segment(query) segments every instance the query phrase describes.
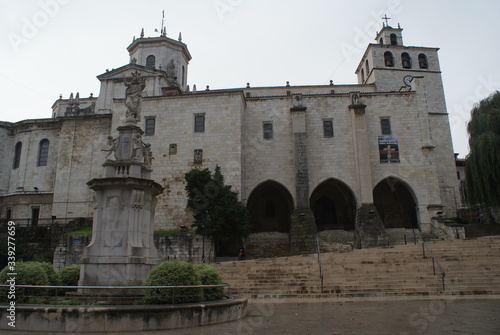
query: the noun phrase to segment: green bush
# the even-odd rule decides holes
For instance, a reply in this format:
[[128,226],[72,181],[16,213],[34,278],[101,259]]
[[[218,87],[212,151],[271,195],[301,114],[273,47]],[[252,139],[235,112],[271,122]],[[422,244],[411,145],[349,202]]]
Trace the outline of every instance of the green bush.
[[[16,273],[15,278],[15,285],[48,285],[50,284],[46,266],[39,262],[17,262],[14,271]],[[17,302],[27,302],[31,297],[38,296],[47,296],[48,292],[48,289],[29,288],[16,288],[15,294]],[[6,266],[0,273],[0,282],[3,284],[10,284],[6,281],[12,277],[7,274],[13,272]],[[8,300],[9,288],[3,286],[0,290],[1,299]]]
[[[201,281],[197,277],[193,265],[182,261],[166,261],[153,268],[144,283],[145,286],[184,286],[201,285]],[[203,293],[201,288],[190,288],[164,289],[150,288],[145,290],[145,296],[141,303],[152,304],[159,304],[184,303],[201,302],[203,297]]]
[[[78,284],[80,276],[80,266],[78,265],[73,265],[71,266],[62,268],[59,270],[59,274],[61,281],[61,285],[64,286],[78,286]],[[62,292],[66,292],[71,291],[70,289],[63,289]]]
[[[205,264],[199,264],[194,266],[196,274],[202,285],[217,285],[222,284],[222,280],[220,275],[218,271],[213,267],[209,265]],[[203,288],[203,301],[207,301],[220,300],[224,297],[224,287],[215,287],[213,288]]]
[[55,271],[52,264],[51,263],[43,262],[28,262],[31,263],[38,263],[44,268],[48,278],[49,284],[49,285],[53,286],[57,286],[61,284],[61,281],[59,273]]
[[73,265],[68,267],[64,267],[59,270],[59,274],[61,279],[61,285],[64,286],[77,286],[80,276],[80,266],[78,265]]

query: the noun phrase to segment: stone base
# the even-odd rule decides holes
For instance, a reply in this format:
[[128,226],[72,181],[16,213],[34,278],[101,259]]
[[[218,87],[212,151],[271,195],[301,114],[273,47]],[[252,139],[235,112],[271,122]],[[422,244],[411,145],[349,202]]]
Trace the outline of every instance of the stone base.
[[290,239],[290,254],[300,254],[315,253],[317,250],[316,246],[317,230],[313,213],[310,208],[299,208],[292,213],[290,233],[289,237]]
[[58,333],[64,334],[79,333],[110,333],[141,332],[198,327],[238,320],[246,316],[247,312],[247,298],[235,298],[233,299],[195,304],[167,305],[140,305],[118,306],[50,306],[39,305],[23,306],[16,306],[16,320],[15,329],[8,325],[9,320],[7,317],[9,313],[7,305],[0,306],[0,330],[14,330],[27,332]]
[[[83,257],[81,266],[79,286],[141,286],[154,266],[160,263],[159,259],[146,258],[140,257],[135,258],[127,257]],[[78,293],[103,296],[127,296],[139,294],[143,291],[139,289],[134,290],[126,289],[96,289],[80,289]]]
[[355,232],[356,243],[358,248],[367,248],[387,246],[389,245],[389,239],[384,227],[383,223],[374,204],[363,204],[357,211]]

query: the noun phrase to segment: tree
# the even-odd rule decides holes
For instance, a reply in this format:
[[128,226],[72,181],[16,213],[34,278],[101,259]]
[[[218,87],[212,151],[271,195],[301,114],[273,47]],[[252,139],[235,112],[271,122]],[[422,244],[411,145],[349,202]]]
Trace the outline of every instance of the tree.
[[214,174],[207,168],[202,170],[194,169],[185,174],[186,185],[185,188],[188,194],[188,208],[192,211],[195,221],[193,225],[196,229],[196,233],[213,238],[217,253],[219,252],[221,245],[239,242],[250,234],[251,228],[248,212],[246,208],[238,199],[237,193],[231,190],[231,186],[224,184],[224,179],[219,166],[216,166]]
[[466,181],[465,195],[467,202],[471,205],[479,205],[487,207],[500,207],[500,92],[496,92],[484,99],[474,106],[471,112],[471,118],[467,125],[467,130],[469,134],[469,142],[470,152],[465,161]]

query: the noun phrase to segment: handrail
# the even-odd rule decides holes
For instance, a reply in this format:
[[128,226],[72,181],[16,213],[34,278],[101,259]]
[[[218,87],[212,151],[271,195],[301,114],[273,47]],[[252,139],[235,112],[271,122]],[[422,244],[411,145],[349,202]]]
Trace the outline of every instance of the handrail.
[[[443,268],[437,259],[433,254],[431,250],[427,246],[425,241],[420,234],[413,229],[414,236],[418,237],[422,242],[422,244],[423,258],[426,259],[426,249],[432,259],[433,265],[433,272],[435,277],[436,275],[436,271],[435,264],[436,262],[438,266],[442,274],[441,273],[442,281],[442,287],[444,292],[445,290],[445,283],[444,279],[446,274]],[[415,240],[415,245],[416,243],[416,238]]]
[[324,293],[324,285],[323,287],[324,278],[322,268],[322,264],[320,255],[321,255],[318,236],[316,236],[316,242],[318,258],[319,267],[321,286],[321,293]]

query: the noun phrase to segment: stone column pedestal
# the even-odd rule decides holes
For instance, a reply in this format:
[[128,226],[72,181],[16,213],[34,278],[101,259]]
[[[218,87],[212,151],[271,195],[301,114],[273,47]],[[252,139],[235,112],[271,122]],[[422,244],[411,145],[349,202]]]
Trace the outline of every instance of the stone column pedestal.
[[[81,270],[81,275],[79,285],[92,286],[129,286],[142,285],[152,267],[160,262],[159,256],[153,240],[154,226],[154,212],[157,201],[156,196],[162,192],[163,187],[151,180],[127,177],[129,178],[111,178],[93,179],[88,184],[95,192],[97,204],[95,210],[94,217],[93,236],[90,243],[83,252]],[[108,295],[119,295],[126,293],[115,290],[110,290]]]

